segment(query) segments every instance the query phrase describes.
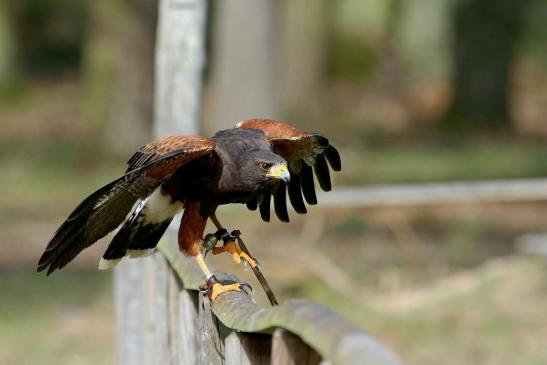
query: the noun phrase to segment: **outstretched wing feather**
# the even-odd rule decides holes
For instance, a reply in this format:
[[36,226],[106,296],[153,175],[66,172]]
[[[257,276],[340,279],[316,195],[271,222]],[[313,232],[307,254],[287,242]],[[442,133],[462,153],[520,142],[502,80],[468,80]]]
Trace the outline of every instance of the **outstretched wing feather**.
[[181,166],[195,159],[211,153],[215,146],[214,142],[208,138],[196,136],[174,136],[157,140],[145,146],[129,160],[129,172],[93,193],[77,206],[52,237],[38,263],[38,271],[42,271],[49,267],[48,274],[70,262],[77,254],[116,228],[126,217],[137,200],[146,198],[155,189],[171,176]]
[[325,149],[324,154],[331,167],[334,171],[340,171],[341,169],[341,159],[339,153],[336,148],[330,145]]
[[314,166],[314,172],[317,177],[319,184],[323,191],[331,191],[331,185],[329,169],[325,157],[321,154],[317,156],[315,165]]
[[289,217],[287,209],[286,198],[286,184],[280,184],[274,193],[274,207],[277,217],[283,222],[289,222]]
[[301,185],[303,194],[305,199],[308,204],[313,205],[317,204],[317,199],[315,191],[315,187],[312,168],[304,163],[301,172]]
[[265,222],[269,222],[270,220],[270,210],[271,198],[271,194],[265,194],[262,198],[262,199],[259,205],[259,209],[261,217]]
[[[291,126],[281,122],[267,119],[249,119],[236,124],[236,128],[247,128],[261,130],[266,136],[275,152],[288,161],[292,181],[288,188],[290,202],[295,210],[299,213],[306,213],[306,208],[299,190],[301,190],[307,203],[312,205],[317,203],[313,174],[315,173],[320,187],[325,191],[330,191],[332,187],[329,166],[335,171],[341,171],[341,160],[338,151],[332,146],[326,138],[318,134],[305,133]],[[276,193],[274,201],[276,208],[283,213],[283,207],[277,208],[277,203],[282,204],[282,200]],[[290,168],[297,165],[299,168]]]
[[290,182],[289,181],[288,192],[289,198],[292,205],[296,212],[300,214],[308,213],[302,196],[300,174],[292,174]]
[[258,205],[258,199],[255,197],[246,202],[246,204],[248,209],[253,211],[257,209]]

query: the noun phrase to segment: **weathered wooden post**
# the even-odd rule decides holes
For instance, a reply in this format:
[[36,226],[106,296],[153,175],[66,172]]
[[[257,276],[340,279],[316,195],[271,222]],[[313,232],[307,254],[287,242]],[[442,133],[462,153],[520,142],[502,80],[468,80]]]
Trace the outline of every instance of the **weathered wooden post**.
[[216,2],[214,22],[213,43],[215,57],[212,61],[211,86],[212,101],[206,116],[207,127],[213,130],[229,128],[237,121],[258,116],[281,119],[279,101],[280,97],[279,92],[280,80],[278,67],[280,58],[278,53],[278,9],[280,5],[278,1],[264,0],[223,0]]
[[[195,324],[196,294],[180,290],[177,280],[169,271],[163,258],[159,254],[140,260],[124,260],[115,271],[114,275],[117,328],[117,363],[121,365],[192,364],[198,363],[195,357],[195,338],[189,329]],[[156,54],[154,133],[156,137],[172,134],[190,134],[198,132],[202,83],[202,70],[204,62],[204,42],[206,7],[206,0],[160,0]],[[181,335],[180,328],[172,328],[172,323],[190,321],[186,325],[187,334]],[[181,301],[180,307],[173,305]]]
[[[293,300],[276,307],[260,308],[243,292],[228,292],[220,295],[211,306],[196,290],[204,278],[193,260],[181,256],[171,231],[158,246],[159,253],[144,259],[122,261],[116,270],[114,279],[117,325],[117,361],[118,365],[211,364],[237,365],[266,364],[279,365],[360,364],[399,365],[398,361],[382,344],[324,308],[302,300]],[[178,133],[197,133],[200,110],[201,78],[203,55],[205,12],[206,0],[160,0],[160,6],[156,55],[155,130],[156,136]]]

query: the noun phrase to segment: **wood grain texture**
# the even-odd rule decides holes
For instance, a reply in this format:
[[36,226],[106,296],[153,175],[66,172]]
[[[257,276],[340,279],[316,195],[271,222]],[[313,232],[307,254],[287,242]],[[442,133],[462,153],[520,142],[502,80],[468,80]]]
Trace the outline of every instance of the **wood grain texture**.
[[208,299],[201,295],[199,295],[198,316],[198,338],[199,342],[196,350],[198,359],[197,364],[222,365],[223,363],[223,353],[224,351],[222,342],[220,340],[220,331],[218,319],[212,314],[208,304]]
[[[249,333],[271,334],[276,328],[283,328],[297,336],[316,351],[323,358],[334,364],[374,364],[395,365],[400,363],[396,356],[380,342],[371,336],[363,332],[350,323],[342,319],[327,309],[304,300],[290,300],[279,306],[264,308],[259,307],[253,302],[251,297],[241,292],[227,292],[218,297],[211,307],[212,311],[223,325],[232,330]],[[161,253],[165,256],[173,270],[185,284],[186,288],[192,287],[196,288],[202,281],[196,264],[178,253],[175,242],[162,241],[158,247]],[[219,277],[223,278],[222,273],[218,273]]]
[[280,92],[280,79],[277,67],[280,54],[277,48],[277,38],[279,34],[277,16],[278,2],[267,0],[223,0],[217,2],[213,16],[212,47],[215,55],[211,59],[211,69],[208,91],[211,95],[206,116],[209,130],[219,130],[228,128],[238,121],[253,116],[264,116],[279,117],[281,113],[279,102]]
[[179,303],[178,308],[180,321],[173,324],[178,327],[178,336],[179,360],[178,364],[197,364],[197,354],[195,350],[198,346],[199,342],[198,335],[199,331],[198,316],[198,292],[183,290],[179,292]]
[[[198,345],[197,330],[198,319],[196,303],[197,293],[182,291],[179,283],[160,255],[137,260],[123,260],[115,271],[115,285],[117,332],[117,365],[197,364],[196,349]],[[160,0],[157,38],[156,45],[154,136],[159,137],[177,134],[197,134],[199,130],[199,121],[205,34],[206,2],[201,0]],[[185,145],[189,141],[167,139],[162,148],[154,146],[145,152],[157,153],[167,146]],[[148,173],[156,177],[165,173],[165,164]],[[185,279],[184,285],[195,284]],[[204,141],[192,140],[199,145]],[[138,155],[133,162],[141,161]]]
[[197,134],[199,130],[198,123],[201,107],[202,72],[204,65],[205,52],[204,48],[206,9],[207,2],[200,0],[161,0],[159,7],[159,18],[156,45],[156,61],[155,77],[156,83],[154,117],[154,133],[157,137],[178,134]]
[[272,354],[271,365],[317,365],[321,363],[322,359],[320,355],[315,350],[305,343],[297,336],[283,329],[279,328],[273,332],[272,349]]
[[167,286],[169,270],[162,256],[156,255],[138,260],[124,260],[117,266],[115,278],[115,299],[117,319],[117,364],[128,365],[153,365],[160,361],[164,364],[172,364],[169,360],[168,331],[169,322],[167,316]]
[[322,207],[343,207],[347,208],[360,207],[406,206],[423,206],[465,203],[482,203],[547,201],[547,179],[543,178],[503,180],[464,181],[433,183],[400,184],[364,187],[349,187],[338,189],[328,193],[319,195]]
[[224,353],[225,355],[225,365],[270,365],[272,346],[271,336],[263,334],[252,334],[246,333],[230,332],[224,341],[225,347]]

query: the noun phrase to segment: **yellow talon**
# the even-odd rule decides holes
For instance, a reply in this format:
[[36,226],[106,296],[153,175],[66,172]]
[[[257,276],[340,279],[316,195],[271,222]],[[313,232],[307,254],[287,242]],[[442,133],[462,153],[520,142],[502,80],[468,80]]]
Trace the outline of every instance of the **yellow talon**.
[[215,283],[212,287],[211,290],[210,294],[209,294],[211,302],[214,302],[217,297],[221,294],[225,292],[234,291],[241,291],[240,284],[238,283],[223,285],[219,283]]
[[231,254],[233,259],[237,264],[241,263],[241,258],[245,259],[252,268],[254,268],[258,265],[256,261],[250,256],[241,250],[238,244],[234,241],[230,241],[225,243],[222,247],[215,247],[212,251],[213,255],[219,254],[223,252],[227,252]]

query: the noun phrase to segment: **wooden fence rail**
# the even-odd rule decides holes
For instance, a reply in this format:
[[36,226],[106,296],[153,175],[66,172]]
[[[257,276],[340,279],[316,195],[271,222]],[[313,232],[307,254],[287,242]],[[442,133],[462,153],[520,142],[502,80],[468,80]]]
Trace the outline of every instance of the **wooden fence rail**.
[[390,185],[361,187],[338,187],[330,193],[318,192],[318,199],[323,207],[331,206],[338,207],[371,207],[431,205],[461,203],[496,203],[538,201],[547,201],[547,178],[530,178],[528,179],[496,180],[466,181]]
[[[170,321],[166,332],[171,339],[172,363],[223,364],[361,364],[395,365],[400,363],[396,357],[378,341],[322,306],[303,300],[291,300],[279,306],[273,307],[259,307],[253,302],[252,297],[242,292],[230,292],[219,296],[209,309],[208,302],[197,290],[198,285],[203,282],[203,277],[194,262],[182,256],[174,244],[165,241],[160,244],[159,250],[167,262],[166,273],[166,282],[170,284],[164,305],[168,309],[166,313]],[[220,278],[227,275],[220,273]]]
[[[186,260],[178,252],[172,232],[168,232],[160,247],[160,254],[137,260],[123,260],[115,270],[114,278],[117,336],[117,364],[122,365],[138,365],[277,364],[399,364],[398,360],[379,342],[336,316],[326,309],[302,300],[290,301],[277,307],[261,308],[254,304],[251,297],[241,293],[224,293],[211,305],[195,290],[204,279],[191,260]],[[206,0],[160,0],[156,49],[154,134],[158,136],[199,132],[200,101],[204,60]]]
[[[304,300],[290,300],[276,307],[259,307],[253,301],[252,296],[239,292],[224,293],[211,305],[196,289],[205,280],[194,261],[179,254],[174,235],[170,235],[158,247],[159,253],[139,260],[123,260],[118,266],[114,282],[115,286],[117,315],[117,363],[121,365],[186,364],[242,365],[259,364],[324,364],[362,364],[395,365],[400,363],[396,356],[379,341],[323,307]],[[217,277],[236,279],[223,273],[216,272]]]

